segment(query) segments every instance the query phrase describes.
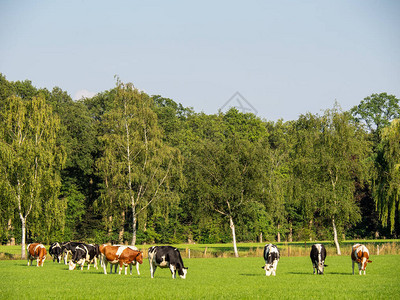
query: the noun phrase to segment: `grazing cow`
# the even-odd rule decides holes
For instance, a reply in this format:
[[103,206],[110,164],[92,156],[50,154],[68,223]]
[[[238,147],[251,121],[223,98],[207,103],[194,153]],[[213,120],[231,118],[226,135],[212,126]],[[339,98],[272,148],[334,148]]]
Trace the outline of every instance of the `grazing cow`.
[[75,266],[77,265],[81,266],[81,270],[83,270],[84,264],[86,261],[88,264],[88,271],[90,268],[90,264],[94,262],[94,266],[97,270],[97,258],[99,254],[99,247],[98,245],[88,244],[81,244],[77,246],[76,245],[75,252],[72,258],[69,263],[69,270],[73,270],[77,267]]
[[276,271],[278,263],[280,257],[280,253],[276,245],[270,244],[266,244],[264,248],[264,250],[263,254],[265,262],[265,266],[261,267],[266,271],[266,276],[270,276],[271,274],[276,277]]
[[367,263],[372,263],[372,262],[369,258],[369,252],[366,246],[361,244],[357,244],[353,245],[351,254],[352,264],[353,276],[354,274],[354,265],[357,261],[359,270],[359,275],[362,275],[362,271],[364,271],[364,275],[366,275],[366,269]]
[[63,242],[61,246],[61,250],[63,254],[64,258],[64,264],[67,265],[68,256],[70,253],[71,257],[74,255],[76,247],[79,245],[83,244],[84,243],[76,242]]
[[[124,246],[117,246],[103,245],[100,247],[102,255],[102,263],[104,274],[107,274],[106,270],[107,268],[107,264],[115,265],[118,264],[119,266],[119,274],[121,274],[122,266],[125,266],[125,275],[127,275],[127,269],[128,265],[137,264],[135,263],[143,264],[143,255],[141,251],[131,249],[130,247]],[[111,270],[112,272],[112,267]]]
[[[137,274],[140,275],[139,266],[139,264],[135,261],[134,261],[129,265],[130,269],[130,275],[132,275],[132,265],[136,265]],[[123,247],[127,247],[133,250],[138,251],[140,250],[135,246],[130,246],[120,245],[114,244],[113,246]],[[115,273],[117,273],[117,270],[118,264],[110,264],[110,273],[111,275],[113,272],[112,270],[114,265],[114,274]],[[122,248],[121,251],[123,250]]]
[[313,266],[313,274],[316,274],[315,270],[317,270],[317,274],[321,274],[321,276],[324,272],[324,267],[328,266],[324,264],[326,256],[327,256],[325,247],[321,244],[313,244],[310,252],[310,256]]
[[32,265],[32,262],[35,258],[37,261],[37,267],[41,266],[43,267],[47,252],[45,246],[42,244],[38,243],[28,244],[27,248],[28,256],[27,254],[28,260],[28,264],[26,265]]
[[179,276],[184,279],[186,278],[187,270],[188,268],[184,267],[184,266],[180,253],[178,249],[171,246],[154,246],[148,249],[148,257],[150,265],[151,278],[154,278],[154,274],[158,265],[161,268],[169,268],[171,272],[173,280],[176,278],[176,272],[178,272]]
[[58,242],[54,242],[49,248],[49,253],[53,258],[53,263],[56,259],[59,264],[61,261],[62,253],[61,246]]

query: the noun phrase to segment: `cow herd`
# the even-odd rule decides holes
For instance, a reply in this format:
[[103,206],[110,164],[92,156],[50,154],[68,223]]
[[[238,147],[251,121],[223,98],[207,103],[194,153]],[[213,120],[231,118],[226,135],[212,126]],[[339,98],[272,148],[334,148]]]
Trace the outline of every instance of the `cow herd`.
[[[118,266],[120,275],[124,265],[125,269],[125,275],[127,275],[127,267],[130,266],[130,273],[132,276],[132,266],[136,265],[138,275],[140,275],[139,268],[139,264],[143,264],[143,253],[134,246],[114,245],[103,244],[103,245],[79,243],[80,242],[66,242],[62,243],[54,242],[49,248],[49,254],[53,257],[53,261],[59,263],[63,260],[65,264],[69,266],[69,270],[73,270],[79,267],[82,271],[86,262],[89,270],[92,263],[97,270],[97,263],[99,260],[105,274],[107,274],[107,267],[110,263],[110,274],[114,268],[115,273]],[[176,272],[181,278],[186,279],[187,269],[183,263],[179,250],[171,246],[154,246],[148,249],[148,257],[150,265],[151,278],[154,278],[154,273],[157,267],[164,268],[169,268],[172,274],[172,278],[176,278]],[[37,260],[37,266],[43,266],[47,253],[45,246],[39,243],[34,243],[27,246],[28,254],[28,266],[31,265],[33,260]]]
[[[358,262],[359,275],[366,274],[366,269],[367,263],[373,262],[369,258],[369,252],[366,246],[361,244],[356,244],[352,246],[351,254],[353,275],[354,275],[354,264]],[[262,268],[266,271],[266,277],[271,275],[276,276],[276,271],[280,256],[280,253],[276,245],[271,244],[267,244],[264,248],[263,256],[264,256],[265,264]],[[324,267],[328,267],[325,264],[325,259],[327,255],[326,250],[323,244],[315,244],[311,246],[310,256],[313,267],[313,274],[324,274]]]
[[[52,257],[54,262],[61,263],[63,258],[65,264],[69,266],[69,270],[74,270],[78,266],[82,271],[86,262],[89,270],[92,263],[97,270],[98,259],[105,274],[107,274],[107,267],[110,263],[110,274],[111,272],[114,265],[114,273],[119,265],[119,274],[121,274],[123,266],[125,267],[125,275],[127,275],[127,267],[130,266],[130,274],[132,274],[132,266],[135,265],[139,276],[139,264],[143,264],[143,253],[134,246],[85,244],[76,242],[68,242],[60,243],[56,242],[51,245],[49,249],[49,253]],[[150,274],[153,279],[157,267],[170,269],[173,278],[176,278],[177,273],[181,278],[186,279],[187,269],[183,263],[179,250],[171,246],[152,246],[148,251],[148,258],[150,266]],[[351,254],[353,274],[354,276],[354,266],[357,262],[360,275],[366,274],[366,268],[367,264],[372,262],[369,258],[369,252],[366,246],[361,244],[354,244],[352,248]],[[276,245],[270,244],[264,246],[263,257],[266,263],[262,268],[266,271],[266,276],[275,275],[280,257],[280,252]],[[326,250],[323,244],[315,244],[311,246],[310,256],[313,268],[313,274],[324,274],[325,260],[327,255]],[[43,266],[47,253],[45,246],[39,243],[32,243],[27,246],[28,254],[28,266],[31,265],[33,260],[37,260],[37,266]],[[68,256],[70,259],[68,263]]]

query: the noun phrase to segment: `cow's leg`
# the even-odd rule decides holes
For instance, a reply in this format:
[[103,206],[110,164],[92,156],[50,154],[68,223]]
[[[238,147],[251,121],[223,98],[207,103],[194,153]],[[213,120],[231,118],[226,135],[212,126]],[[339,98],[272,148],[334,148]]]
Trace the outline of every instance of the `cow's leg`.
[[151,261],[150,264],[151,279],[152,278],[154,278],[154,274],[157,267],[158,266],[154,265]]
[[352,273],[354,276],[354,264],[355,264],[354,260],[352,260]]
[[97,270],[98,269],[97,262],[97,258],[95,255],[94,260],[94,266]]
[[42,268],[46,259],[46,257],[43,257],[43,259],[41,264]]
[[35,260],[37,261],[37,265],[35,266],[39,267],[40,265],[40,259],[38,258]]
[[136,266],[137,274],[140,275],[139,268],[139,263],[136,262]]
[[130,265],[129,263],[130,275],[132,275],[132,265],[134,263],[131,263]]
[[119,265],[119,273],[117,274],[121,275],[122,269],[122,262],[120,262]]
[[128,265],[125,265],[125,275],[127,275],[127,271]]
[[176,271],[173,265],[170,265],[170,269],[172,276],[173,279],[177,278],[176,277]]
[[108,262],[105,257],[104,257],[102,261],[104,273],[106,276],[107,274],[106,270]]

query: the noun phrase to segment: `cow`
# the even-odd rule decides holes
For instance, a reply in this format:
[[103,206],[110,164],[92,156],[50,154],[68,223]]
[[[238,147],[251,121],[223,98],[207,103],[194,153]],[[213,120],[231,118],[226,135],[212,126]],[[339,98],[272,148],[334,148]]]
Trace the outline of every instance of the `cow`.
[[179,276],[185,280],[188,268],[184,267],[184,265],[180,253],[178,249],[171,246],[154,246],[148,249],[148,257],[150,265],[151,278],[154,278],[154,274],[157,267],[164,268],[169,268],[171,272],[173,280],[176,278],[176,272],[178,272]]
[[74,255],[76,247],[79,245],[80,245],[84,243],[76,242],[65,242],[61,244],[61,249],[64,259],[64,264],[67,265],[68,256],[70,253],[71,257]]
[[62,252],[60,243],[56,242],[49,247],[49,254],[53,257],[53,261],[54,263],[56,259],[59,264],[61,262]]
[[280,253],[279,250],[276,245],[270,244],[266,244],[264,248],[263,257],[264,255],[265,265],[261,268],[266,271],[266,276],[270,276],[271,274],[276,277],[276,271],[278,263],[280,257]]
[[[129,265],[130,269],[130,275],[132,275],[132,265],[136,265],[137,274],[140,275],[139,266],[139,265],[135,260]],[[128,246],[115,244],[112,246],[127,247],[128,247],[133,250],[138,251],[140,250],[135,246]],[[112,269],[114,265],[114,268],[115,266],[114,273],[117,273],[117,268],[118,264],[110,264],[110,273],[112,273]]]
[[362,275],[362,271],[364,271],[364,275],[366,275],[366,269],[367,263],[372,263],[372,262],[369,258],[369,252],[366,246],[361,244],[356,244],[352,246],[352,250],[351,254],[352,264],[353,276],[354,274],[354,265],[357,261],[359,270],[359,275]]
[[323,244],[313,244],[310,252],[310,256],[313,266],[313,274],[316,274],[316,270],[317,270],[317,274],[319,274],[323,275],[324,271],[324,267],[328,267],[325,264],[325,259],[327,255],[326,250]]
[[47,252],[45,247],[43,244],[37,243],[32,243],[27,246],[27,251],[28,253],[27,258],[28,256],[28,261],[27,266],[32,265],[32,262],[35,258],[37,262],[37,267],[41,266],[43,267]]
[[86,261],[88,264],[88,271],[90,268],[90,264],[94,262],[94,266],[97,270],[97,258],[99,255],[99,247],[98,245],[88,244],[79,244],[81,245],[76,246],[75,251],[69,263],[69,270],[73,270],[77,267],[75,266],[77,265],[81,266],[81,270],[83,270],[84,264]]
[[[125,275],[127,275],[127,269],[128,265],[137,264],[135,263],[143,264],[143,253],[137,250],[134,250],[127,246],[117,246],[103,245],[100,247],[102,255],[102,263],[104,274],[107,274],[107,264],[109,263],[113,265],[119,264],[119,274],[121,274],[122,266],[125,266]],[[112,266],[111,271],[112,273]]]

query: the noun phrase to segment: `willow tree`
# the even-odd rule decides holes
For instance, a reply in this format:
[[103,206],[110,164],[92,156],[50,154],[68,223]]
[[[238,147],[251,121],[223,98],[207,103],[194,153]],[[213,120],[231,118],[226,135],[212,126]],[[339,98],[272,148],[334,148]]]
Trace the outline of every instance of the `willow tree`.
[[[44,96],[40,95],[27,100],[16,96],[9,96],[1,112],[0,141],[0,166],[3,179],[3,185],[7,187],[7,195],[9,203],[16,211],[21,222],[21,257],[25,258],[26,231],[28,226],[32,235],[46,239],[44,232],[48,232],[57,220],[61,223],[64,215],[65,203],[57,198],[61,183],[59,172],[65,161],[65,156],[63,150],[56,142],[56,134],[60,127],[59,118],[53,114],[51,107],[47,105]],[[43,217],[45,213],[53,217]]]
[[[103,145],[103,153],[96,163],[104,184],[100,201],[105,208],[107,222],[112,224],[116,222],[121,229],[128,220],[126,214],[130,211],[132,219],[132,237],[131,244],[135,246],[137,233],[137,217],[160,196],[162,190],[168,188],[168,180],[178,164],[180,154],[174,149],[164,144],[162,140],[162,133],[157,121],[157,117],[152,108],[153,100],[146,94],[136,89],[131,83],[123,84],[118,80],[110,110],[103,115],[102,125],[103,133],[100,139]],[[124,230],[120,229],[119,241],[122,242]]]
[[364,133],[351,119],[349,115],[340,111],[339,107],[335,107],[331,110],[327,110],[321,118],[320,136],[317,143],[318,170],[315,173],[318,177],[316,181],[316,186],[319,193],[321,212],[326,218],[330,219],[335,243],[337,250],[337,254],[341,254],[338,238],[338,229],[342,229],[347,225],[355,224],[360,218],[360,213],[354,197],[355,185],[355,180],[363,183],[366,177],[368,167],[367,160],[370,148]]
[[384,164],[378,169],[378,173],[375,180],[374,191],[374,196],[377,208],[382,224],[390,227],[391,232],[394,230],[396,222],[395,217],[398,214],[400,206],[399,198],[400,194],[400,119],[394,119],[390,125],[382,130],[382,135],[381,148],[382,148]]

